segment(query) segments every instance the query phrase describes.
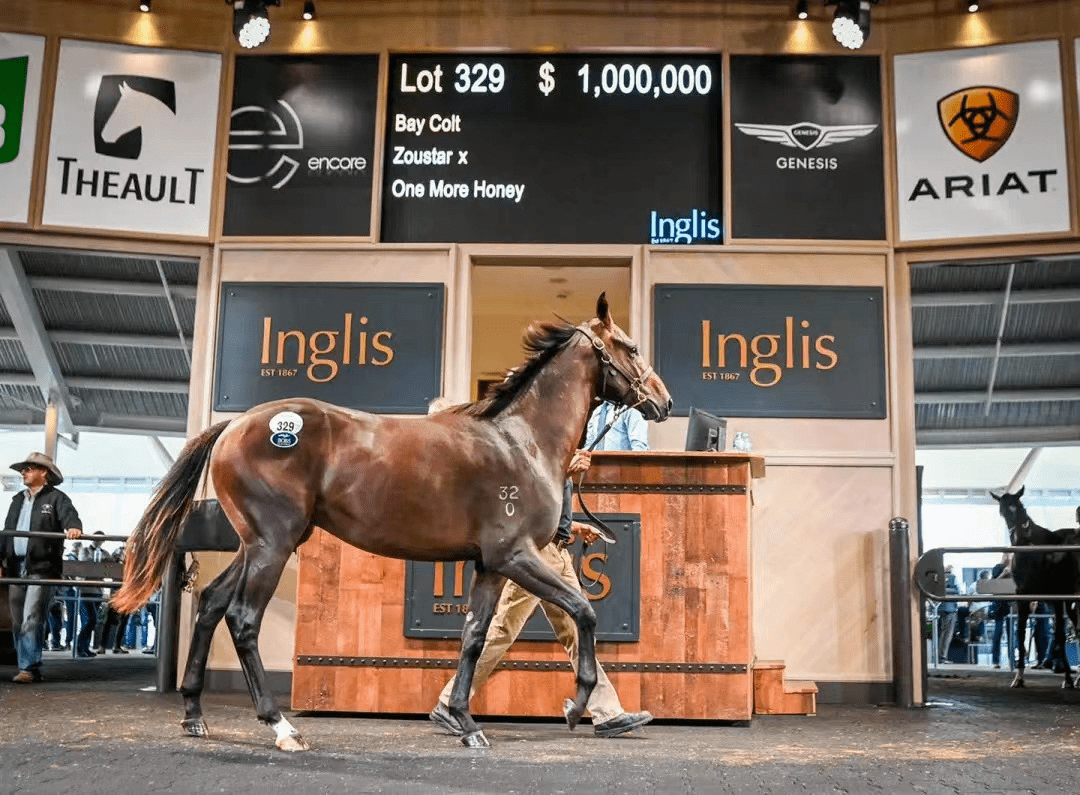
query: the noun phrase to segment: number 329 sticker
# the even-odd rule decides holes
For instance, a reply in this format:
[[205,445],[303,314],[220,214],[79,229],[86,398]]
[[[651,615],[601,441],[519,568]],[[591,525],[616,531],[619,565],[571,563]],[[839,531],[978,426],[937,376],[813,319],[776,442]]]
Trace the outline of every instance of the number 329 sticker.
[[270,440],[272,445],[281,448],[292,448],[298,443],[299,434],[303,426],[303,419],[298,413],[290,411],[276,413],[269,423],[271,433]]

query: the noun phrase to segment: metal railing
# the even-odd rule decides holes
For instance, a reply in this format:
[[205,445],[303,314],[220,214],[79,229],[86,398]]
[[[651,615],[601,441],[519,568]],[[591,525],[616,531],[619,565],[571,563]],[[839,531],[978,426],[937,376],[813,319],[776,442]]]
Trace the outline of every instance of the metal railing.
[[[1033,545],[1028,546],[946,547],[940,547],[926,551],[916,561],[913,578],[916,586],[927,599],[939,602],[1052,601],[1074,598],[1080,599],[1080,594],[1018,594],[1014,591],[1008,592],[1001,590],[980,591],[974,594],[945,594],[944,554],[949,553],[1005,552],[1017,554],[1037,554],[1075,552],[1080,553],[1080,545]],[[993,588],[994,586],[981,586],[982,583],[1002,583],[1002,580],[978,580],[977,586]]]

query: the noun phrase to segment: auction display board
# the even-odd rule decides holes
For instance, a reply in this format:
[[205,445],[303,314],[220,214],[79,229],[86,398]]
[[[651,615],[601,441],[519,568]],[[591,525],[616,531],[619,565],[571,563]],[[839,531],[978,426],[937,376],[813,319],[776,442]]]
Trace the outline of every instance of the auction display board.
[[390,57],[383,182],[381,239],[387,242],[441,242],[717,244],[722,242],[721,165],[721,64],[719,56],[659,55],[532,55],[450,54],[442,55],[399,55]]

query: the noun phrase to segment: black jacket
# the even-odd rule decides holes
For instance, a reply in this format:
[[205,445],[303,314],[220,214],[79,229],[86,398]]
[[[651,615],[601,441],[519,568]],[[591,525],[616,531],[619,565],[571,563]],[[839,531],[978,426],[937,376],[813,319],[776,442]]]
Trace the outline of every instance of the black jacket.
[[[72,528],[82,529],[81,520],[69,497],[63,492],[46,484],[37,495],[32,509],[30,527],[31,532],[57,533],[56,538],[29,537],[26,554],[27,572],[49,578],[61,577],[65,530]],[[18,572],[14,570],[14,536],[3,536],[0,557],[5,576],[18,576]],[[4,530],[16,530],[26,493],[25,488],[13,497],[4,526]]]

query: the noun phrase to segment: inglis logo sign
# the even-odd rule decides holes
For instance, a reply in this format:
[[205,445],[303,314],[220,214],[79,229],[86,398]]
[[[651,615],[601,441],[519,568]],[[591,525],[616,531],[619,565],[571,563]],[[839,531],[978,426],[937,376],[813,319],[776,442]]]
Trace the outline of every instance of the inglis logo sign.
[[352,408],[391,413],[425,413],[428,402],[440,393],[443,302],[442,284],[223,284],[215,388],[215,409],[224,411],[243,410],[259,403],[287,397],[312,397]]
[[881,288],[723,285],[657,285],[654,298],[654,365],[676,397],[675,415],[686,415],[692,406],[724,416],[881,418],[885,416],[885,376],[883,294]]
[[693,209],[687,216],[665,216],[654,210],[650,212],[650,243],[655,245],[664,244],[683,244],[702,243],[713,244],[722,242],[722,224],[719,218],[709,216],[708,211]]

